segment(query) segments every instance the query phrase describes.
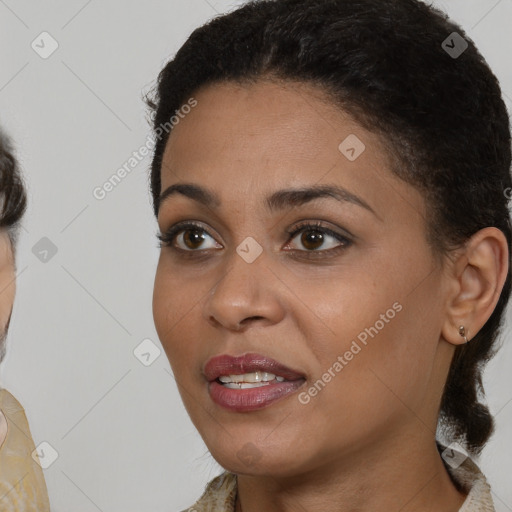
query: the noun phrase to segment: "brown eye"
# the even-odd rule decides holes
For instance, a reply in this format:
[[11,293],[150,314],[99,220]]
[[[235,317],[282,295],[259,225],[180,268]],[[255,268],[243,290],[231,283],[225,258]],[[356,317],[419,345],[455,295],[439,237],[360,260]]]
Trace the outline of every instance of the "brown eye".
[[190,229],[182,231],[184,234],[182,239],[184,243],[189,249],[193,250],[198,248],[205,239],[204,231],[197,229]]
[[300,240],[304,247],[310,250],[314,250],[320,248],[324,242],[323,234],[319,231],[313,230],[303,231]]
[[[169,246],[185,252],[196,252],[202,249],[221,248],[222,246],[218,245],[207,231],[199,225],[191,223],[175,225],[166,232],[157,236],[161,242],[160,247]],[[214,242],[210,247],[203,245],[209,236]]]
[[301,245],[306,249],[301,252],[328,252],[335,249],[348,247],[352,243],[348,238],[325,227],[318,223],[313,224],[303,224],[297,227],[290,235],[293,239],[297,239],[296,245]]
[[[299,226],[292,232],[288,233],[292,240],[298,239],[294,244],[300,248],[292,250],[294,252],[312,256],[326,256],[349,247],[353,243],[349,238],[326,227],[319,223],[306,223]],[[195,253],[202,254],[204,250],[224,248],[200,225],[191,222],[175,225],[166,232],[157,236],[161,242],[160,247],[168,247],[183,254],[188,252],[190,257]],[[212,241],[211,246],[205,245],[209,237]]]

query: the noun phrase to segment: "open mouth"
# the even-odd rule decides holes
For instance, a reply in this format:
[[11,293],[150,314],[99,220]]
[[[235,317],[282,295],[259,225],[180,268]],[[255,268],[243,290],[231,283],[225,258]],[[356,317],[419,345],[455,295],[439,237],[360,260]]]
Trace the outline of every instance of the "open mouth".
[[248,373],[240,375],[234,375],[220,376],[217,380],[219,383],[230,389],[250,389],[270,385],[277,382],[284,382],[284,377],[267,372],[256,371],[258,372]]
[[210,396],[215,403],[227,409],[240,412],[246,412],[264,408],[294,392],[304,384],[305,378],[302,374],[285,366],[277,361],[258,354],[247,354],[240,356],[221,355],[210,359],[204,367],[204,374],[209,382],[208,389]]

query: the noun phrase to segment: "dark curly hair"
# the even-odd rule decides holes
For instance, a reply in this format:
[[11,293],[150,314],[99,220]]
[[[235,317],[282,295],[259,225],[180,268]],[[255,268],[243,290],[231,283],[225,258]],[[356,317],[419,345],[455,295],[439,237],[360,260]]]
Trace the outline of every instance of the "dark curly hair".
[[[158,215],[162,158],[169,133],[162,134],[160,129],[199,88],[216,82],[229,81],[245,84],[265,79],[309,83],[324,90],[337,106],[350,114],[365,128],[381,135],[390,154],[395,174],[424,193],[428,212],[428,240],[438,256],[448,255],[451,250],[461,247],[475,232],[493,225],[505,234],[511,255],[512,230],[506,190],[511,190],[511,146],[509,120],[498,81],[469,37],[442,12],[418,0],[255,0],[227,14],[218,16],[194,31],[175,55],[160,72],[156,86],[145,98],[153,117],[153,127],[158,136],[152,160],[150,182],[154,213]],[[438,431],[460,443],[473,454],[479,454],[494,431],[494,419],[480,399],[483,394],[482,373],[485,364],[496,353],[496,343],[503,327],[504,313],[511,291],[511,272],[509,263],[508,275],[495,310],[480,331],[467,343],[456,348],[440,405]],[[462,52],[458,55],[447,51],[457,43]]]
[[[15,261],[16,245],[19,232],[20,222],[26,209],[27,200],[25,188],[18,166],[17,161],[14,155],[12,143],[8,136],[0,128],[0,230],[6,230],[11,244],[12,254],[14,261],[14,267],[16,267]],[[10,315],[6,326],[0,333],[0,362],[4,359],[6,351],[6,339],[10,321]]]
[[27,204],[27,199],[25,187],[14,152],[11,140],[4,131],[0,128],[0,201],[1,205],[0,216],[0,229],[6,229],[12,246],[13,254],[14,255],[19,232],[20,222],[26,210]]

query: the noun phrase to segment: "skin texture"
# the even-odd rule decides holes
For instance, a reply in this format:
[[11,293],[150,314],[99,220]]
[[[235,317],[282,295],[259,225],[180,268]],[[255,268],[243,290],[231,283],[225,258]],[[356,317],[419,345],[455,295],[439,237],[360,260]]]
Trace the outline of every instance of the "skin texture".
[[[213,84],[194,93],[199,104],[174,128],[166,147],[162,169],[162,191],[174,183],[195,183],[210,189],[220,196],[221,205],[210,209],[182,195],[172,195],[162,202],[157,220],[162,233],[183,220],[197,221],[206,230],[203,243],[191,244],[181,231],[173,244],[195,257],[187,259],[170,245],[162,247],[154,286],[153,309],[156,328],[173,370],[186,409],[214,458],[225,468],[238,474],[239,498],[244,512],[266,511],[457,511],[465,498],[452,483],[434,444],[440,399],[455,346],[465,341],[458,334],[458,325],[465,325],[470,341],[493,312],[506,276],[508,257],[505,236],[493,227],[478,232],[465,247],[442,261],[426,241],[426,205],[420,192],[392,175],[382,141],[325,100],[321,91],[305,84],[260,81],[253,85]],[[300,391],[308,390],[345,353],[360,333],[375,324],[396,302],[403,306],[307,405],[300,402],[296,392],[266,408],[247,413],[233,412],[212,403],[202,369],[207,360],[214,355],[258,352],[305,374],[306,382]],[[263,198],[278,189],[330,184],[343,187],[366,202],[374,212],[353,203],[324,198],[273,213],[266,211]],[[348,230],[350,243],[336,252],[341,243],[327,234],[313,246],[307,229],[291,238],[288,233],[302,221],[316,221],[342,235]],[[367,147],[355,161],[349,161],[337,147],[349,134],[355,134]],[[235,249],[250,235],[264,250],[250,265],[239,256]],[[241,456],[249,443],[255,455],[252,462]]]
[[[15,278],[15,269],[12,246],[7,232],[4,230],[0,232],[0,330],[0,346],[6,342],[7,331],[12,311],[14,300],[16,287]],[[4,442],[7,432],[7,423],[4,415],[0,412],[0,446]]]

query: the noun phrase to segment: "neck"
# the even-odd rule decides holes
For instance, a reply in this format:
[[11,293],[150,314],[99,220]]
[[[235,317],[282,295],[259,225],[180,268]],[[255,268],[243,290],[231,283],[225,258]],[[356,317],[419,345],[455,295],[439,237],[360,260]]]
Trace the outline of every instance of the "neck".
[[334,512],[369,512],[395,510],[402,512],[417,512],[435,510],[442,512],[458,512],[466,496],[456,489],[444,465],[434,442],[421,447],[414,438],[410,443],[391,443],[388,447],[377,450],[373,447],[369,453],[359,453],[336,463],[331,460],[326,464],[300,475],[280,477],[238,475],[236,512],[259,512],[263,510],[270,512],[290,512],[300,510],[311,512],[323,512],[327,510]]

